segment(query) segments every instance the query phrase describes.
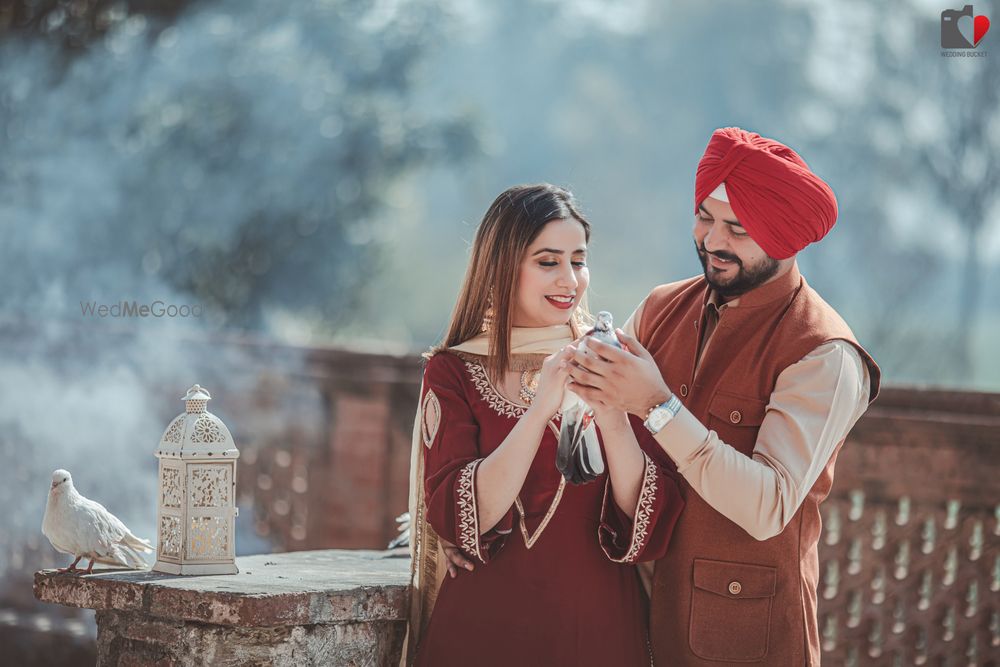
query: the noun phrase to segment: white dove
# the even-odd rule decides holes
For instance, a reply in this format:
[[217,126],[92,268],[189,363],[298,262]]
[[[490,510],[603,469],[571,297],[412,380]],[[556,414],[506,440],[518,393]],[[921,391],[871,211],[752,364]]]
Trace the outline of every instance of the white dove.
[[149,541],[138,538],[124,524],[101,504],[84,497],[75,489],[70,473],[65,470],[54,470],[41,530],[56,550],[74,556],[76,560],[67,568],[60,568],[59,572],[77,572],[76,565],[83,558],[91,559],[85,573],[91,574],[95,562],[144,570],[148,565],[139,552],[153,552]]

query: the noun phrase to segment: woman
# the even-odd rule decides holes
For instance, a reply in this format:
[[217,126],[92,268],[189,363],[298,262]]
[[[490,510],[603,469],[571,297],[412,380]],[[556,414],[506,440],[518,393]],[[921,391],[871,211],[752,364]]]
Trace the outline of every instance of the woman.
[[[624,413],[593,405],[608,471],[591,484],[568,485],[555,466],[559,419],[572,343],[585,329],[589,226],[569,191],[545,184],[509,188],[493,202],[477,231],[470,262],[444,344],[432,353],[425,369],[414,449],[411,507],[415,581],[408,653],[417,665],[649,665],[645,600],[633,563],[663,556],[682,503],[674,475],[656,442]],[[476,565],[471,572],[445,578],[444,543],[456,544]]]

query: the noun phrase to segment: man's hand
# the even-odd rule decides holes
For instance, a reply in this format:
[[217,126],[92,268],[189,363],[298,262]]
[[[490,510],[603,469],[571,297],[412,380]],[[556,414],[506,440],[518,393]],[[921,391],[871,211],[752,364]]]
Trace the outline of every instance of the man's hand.
[[650,409],[668,400],[672,393],[664,381],[652,356],[636,340],[617,328],[616,333],[625,350],[621,350],[592,338],[586,338],[586,348],[574,347],[575,352],[570,373],[570,389],[590,405],[601,404],[645,418]]
[[464,569],[469,571],[473,571],[474,567],[473,563],[464,556],[458,547],[446,543],[443,547],[447,562],[447,566],[449,574],[452,578],[456,577],[459,569]]

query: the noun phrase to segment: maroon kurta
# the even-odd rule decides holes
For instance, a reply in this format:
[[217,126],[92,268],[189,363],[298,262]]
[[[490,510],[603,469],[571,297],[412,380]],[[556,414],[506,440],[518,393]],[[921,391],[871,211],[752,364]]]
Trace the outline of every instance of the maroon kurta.
[[646,602],[634,563],[663,557],[683,505],[674,466],[637,420],[632,424],[646,456],[642,483],[634,522],[615,505],[607,474],[583,486],[567,485],[555,466],[558,419],[550,423],[515,504],[495,527],[480,535],[476,502],[476,470],[480,462],[501,444],[526,409],[504,398],[491,384],[481,364],[441,352],[430,359],[424,374],[423,419],[425,450],[425,494],[428,522],[442,538],[458,546],[477,564],[475,570],[444,579],[427,629],[418,646],[415,664],[437,667],[451,665],[595,665],[650,665]]

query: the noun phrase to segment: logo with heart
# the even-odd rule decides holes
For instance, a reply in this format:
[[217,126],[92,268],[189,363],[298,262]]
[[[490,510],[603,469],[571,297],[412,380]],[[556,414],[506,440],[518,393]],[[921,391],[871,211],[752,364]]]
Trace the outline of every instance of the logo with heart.
[[947,49],[976,49],[990,28],[990,19],[984,15],[974,15],[973,5],[965,5],[962,10],[944,10],[941,14],[941,47]]

